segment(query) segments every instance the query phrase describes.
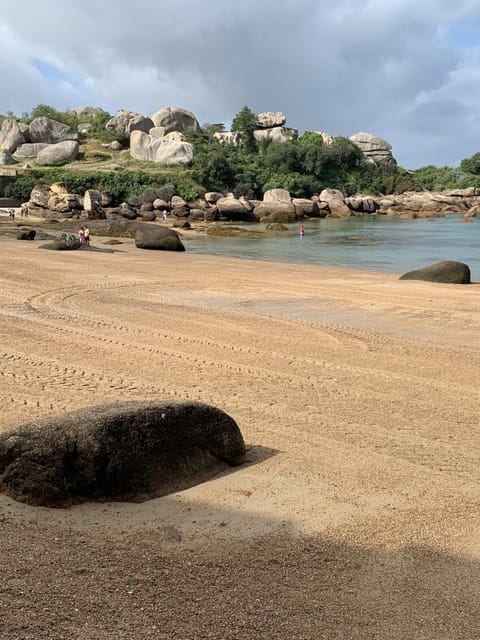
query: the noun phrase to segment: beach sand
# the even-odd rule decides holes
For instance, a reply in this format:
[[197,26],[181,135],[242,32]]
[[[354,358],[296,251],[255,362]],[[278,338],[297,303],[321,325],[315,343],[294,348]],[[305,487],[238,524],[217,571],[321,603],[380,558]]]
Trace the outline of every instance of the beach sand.
[[[247,464],[189,490],[142,503],[85,504],[64,510],[31,507],[0,494],[0,638],[6,640],[289,639],[476,639],[480,614],[480,330],[480,283],[460,286],[398,280],[397,275],[288,264],[255,262],[182,253],[141,251],[128,239],[111,253],[99,251],[54,252],[38,250],[38,243],[0,239],[0,431],[36,418],[115,400],[198,400],[222,408],[237,421],[248,447]],[[104,239],[92,237],[92,246],[105,249]]]

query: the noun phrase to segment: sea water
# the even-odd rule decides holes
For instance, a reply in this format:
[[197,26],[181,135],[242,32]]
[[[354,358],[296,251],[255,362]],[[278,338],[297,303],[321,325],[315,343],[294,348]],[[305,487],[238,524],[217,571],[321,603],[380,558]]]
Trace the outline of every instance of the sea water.
[[[395,216],[367,216],[336,219],[328,218],[301,222],[305,228],[305,236],[300,236],[298,224],[287,225],[289,231],[269,234],[258,238],[212,236],[201,234],[184,237],[187,251],[259,260],[326,265],[396,273],[401,273],[426,266],[442,260],[453,260],[465,263],[470,267],[472,280],[480,280],[480,221],[465,223],[461,214],[449,214],[442,218],[401,219]],[[231,224],[246,229],[265,230],[264,224],[251,225]]]

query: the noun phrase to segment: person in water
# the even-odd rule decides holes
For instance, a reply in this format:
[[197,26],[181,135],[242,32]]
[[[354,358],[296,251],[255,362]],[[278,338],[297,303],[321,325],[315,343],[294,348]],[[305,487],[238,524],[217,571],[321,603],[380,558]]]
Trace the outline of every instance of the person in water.
[[305,234],[305,229],[303,225],[301,226],[300,226],[299,230],[299,234],[300,236],[304,236]]

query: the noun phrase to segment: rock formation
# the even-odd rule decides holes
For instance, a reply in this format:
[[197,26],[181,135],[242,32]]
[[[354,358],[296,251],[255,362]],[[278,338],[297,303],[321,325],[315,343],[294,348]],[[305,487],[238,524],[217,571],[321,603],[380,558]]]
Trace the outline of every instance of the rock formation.
[[79,144],[74,140],[68,140],[54,144],[50,144],[41,150],[37,155],[37,163],[41,165],[59,165],[71,162],[77,158],[79,151]]
[[187,488],[211,477],[229,466],[243,463],[245,459],[245,445],[238,426],[229,415],[217,408],[194,402],[174,403],[126,402],[111,405],[92,407],[58,416],[37,420],[0,435],[0,485],[4,492],[16,499],[30,504],[57,507],[66,507],[83,501],[110,500],[139,501]]
[[107,122],[105,126],[107,130],[119,133],[127,137],[134,131],[142,131],[146,133],[154,126],[153,120],[141,114],[122,109],[117,111],[117,114]]
[[194,155],[195,149],[194,145],[185,141],[178,140],[178,134],[171,133],[161,138],[154,137],[141,131],[133,131],[130,137],[130,153],[132,157],[138,160],[154,162],[167,165],[188,165],[192,160]]
[[135,234],[135,244],[138,248],[152,250],[174,251],[181,252],[186,250],[177,232],[167,227],[160,227],[153,225],[144,224],[138,228]]
[[259,129],[268,129],[276,127],[282,127],[286,122],[286,116],[281,112],[264,112],[257,114],[257,124]]
[[163,127],[165,131],[165,134],[175,131],[191,131],[194,133],[198,133],[202,130],[197,119],[193,113],[184,109],[175,107],[165,107],[156,112],[152,117],[153,122],[155,127]]
[[434,264],[423,268],[408,272],[399,277],[402,280],[420,280],[439,283],[460,284],[468,284],[472,281],[469,266],[461,262],[447,260],[438,262]]
[[6,118],[3,122],[0,131],[0,150],[5,150],[12,153],[17,149],[17,147],[25,142],[25,138],[17,122],[14,118]]
[[65,124],[44,116],[34,118],[28,127],[30,143],[43,143],[54,144],[66,141],[78,141],[78,134],[69,126]]
[[392,148],[390,144],[382,138],[371,133],[359,132],[350,137],[351,141],[358,145],[367,159],[391,164],[397,164],[392,154]]

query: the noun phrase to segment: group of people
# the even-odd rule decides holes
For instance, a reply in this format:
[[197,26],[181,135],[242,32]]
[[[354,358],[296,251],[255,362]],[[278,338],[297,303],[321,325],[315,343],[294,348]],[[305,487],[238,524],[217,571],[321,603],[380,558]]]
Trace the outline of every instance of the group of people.
[[80,230],[79,231],[79,235],[80,243],[85,246],[90,246],[90,234],[89,230],[87,226],[82,226]]
[[[27,218],[28,216],[28,208],[26,205],[22,205],[20,209],[20,218]],[[15,221],[16,213],[15,214],[15,209],[11,207],[7,211],[9,216],[9,220],[13,222]]]

